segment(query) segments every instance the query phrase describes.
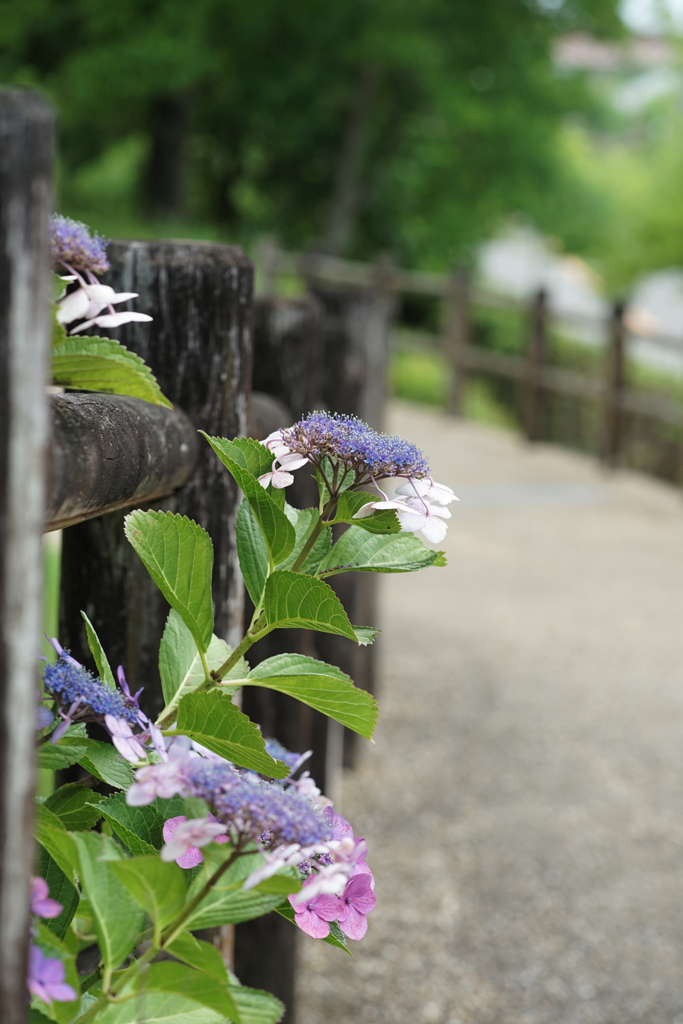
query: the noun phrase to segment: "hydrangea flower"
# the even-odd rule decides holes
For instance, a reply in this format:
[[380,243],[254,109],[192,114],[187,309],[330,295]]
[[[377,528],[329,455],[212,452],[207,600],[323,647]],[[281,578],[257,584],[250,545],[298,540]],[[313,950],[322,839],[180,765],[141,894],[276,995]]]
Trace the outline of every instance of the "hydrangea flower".
[[367,916],[375,907],[377,902],[376,897],[372,889],[372,876],[364,872],[353,875],[348,882],[340,899],[341,911],[337,919],[341,929],[350,939],[359,940],[367,933]]
[[49,898],[49,888],[47,882],[40,876],[37,877],[31,876],[31,912],[42,918],[49,919],[58,917],[62,913],[63,905],[52,899]]
[[[327,937],[330,932],[330,922],[337,921],[342,913],[342,908],[339,897],[334,895],[320,894],[312,898],[308,896],[305,901],[294,904],[294,896],[287,897],[295,912],[295,922],[301,930],[314,938],[321,939]],[[309,878],[302,888],[302,893],[306,892],[313,880]]]
[[53,1000],[60,1002],[72,1001],[78,998],[76,991],[69,984],[65,983],[65,967],[63,962],[56,958],[46,957],[38,946],[32,944],[29,949],[29,968],[27,981],[30,992],[48,1004]]
[[181,868],[193,868],[202,862],[204,858],[199,848],[213,841],[224,843],[229,841],[225,833],[227,829],[226,825],[220,824],[210,812],[206,818],[188,819],[183,815],[168,819],[163,825],[163,836],[165,843],[161,850],[161,859],[168,862],[175,860]]
[[98,722],[106,727],[120,753],[130,761],[137,762],[147,757],[147,752],[141,743],[147,737],[142,734],[135,735],[130,726],[148,724],[147,718],[140,710],[137,703],[140,691],[135,696],[131,697],[121,666],[118,672],[119,681],[125,683],[125,691],[113,688],[95,677],[63,648],[53,637],[50,642],[58,654],[57,662],[46,664],[43,680],[45,689],[57,702],[59,715],[62,720],[50,737],[52,744],[56,744],[72,725],[79,722]]
[[[51,223],[51,244],[53,261],[70,272],[62,279],[69,282],[78,282],[79,287],[62,297],[57,306],[57,319],[60,324],[69,325],[82,318],[82,323],[70,331],[72,335],[88,329],[93,326],[112,328],[130,322],[152,321],[151,315],[134,312],[115,312],[114,305],[137,297],[138,293],[115,293],[111,287],[101,284],[95,276],[108,270],[110,266],[106,256],[106,240],[96,234],[91,235],[89,230],[84,224],[60,215],[53,215]],[[105,307],[109,312],[100,315]]]

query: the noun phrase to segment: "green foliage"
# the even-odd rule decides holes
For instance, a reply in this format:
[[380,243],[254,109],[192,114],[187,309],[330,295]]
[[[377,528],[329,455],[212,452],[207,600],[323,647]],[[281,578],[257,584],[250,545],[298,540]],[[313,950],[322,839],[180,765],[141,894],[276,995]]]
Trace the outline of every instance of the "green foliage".
[[125,522],[125,534],[169,604],[177,611],[191,632],[197,646],[202,653],[207,652],[213,631],[213,613],[211,589],[211,575],[213,563],[213,545],[207,532],[186,517],[171,513],[134,511],[127,516]]
[[54,347],[52,358],[51,377],[54,384],[72,389],[130,396],[158,405],[172,408],[171,403],[163,396],[154,376],[141,358],[113,339],[81,336],[67,338]]
[[355,525],[368,532],[380,534],[386,534],[399,533],[401,529],[396,513],[392,510],[378,511],[365,518],[356,520],[352,517],[366,504],[377,497],[365,492],[354,492],[344,491],[340,496],[335,517],[332,523],[347,523]]
[[183,931],[172,943],[166,947],[167,951],[179,960],[196,969],[203,972],[221,983],[228,984],[228,976],[223,959],[218,949],[210,943],[198,939],[188,931]]
[[37,872],[38,876],[44,878],[48,886],[50,896],[62,905],[63,909],[59,916],[45,921],[46,927],[56,934],[58,938],[63,938],[67,931],[78,906],[79,898],[78,892],[70,879],[43,846],[38,843]]
[[333,575],[345,571],[396,572],[409,572],[435,565],[442,552],[434,552],[412,534],[404,533],[395,536],[371,535],[358,526],[351,526],[337,542],[318,567],[318,571],[321,576]]
[[162,831],[165,820],[183,814],[182,799],[162,800],[158,799],[152,804],[140,808],[127,805],[124,794],[117,793],[111,796],[98,805],[98,810],[124,844],[134,855],[141,856],[154,853],[161,848],[163,841]]
[[60,818],[40,804],[36,804],[34,811],[34,834],[36,839],[45,850],[52,858],[69,881],[73,880],[75,871],[78,872],[79,861],[77,849],[74,845],[73,836],[68,833]]
[[[64,963],[66,983],[72,986],[76,993],[80,995],[80,980],[76,971],[75,955],[57,935],[47,927],[47,922],[37,921],[35,941],[46,956],[58,959]],[[62,1003],[52,1002],[48,1012],[50,1019],[60,1024],[69,1024],[77,1013],[79,1004],[73,1000]],[[43,1011],[45,1004],[35,998],[31,1001]]]
[[335,667],[302,655],[284,654],[267,659],[255,667],[243,684],[260,686],[290,695],[346,726],[368,739],[372,736],[378,715],[376,702],[369,693],[354,686],[350,678]]
[[90,739],[84,753],[78,757],[78,763],[99,780],[117,789],[127,789],[132,781],[132,768],[128,761],[122,759],[116,749],[110,744]]
[[[271,453],[256,441],[244,438],[232,442],[221,438],[213,438],[204,434],[221,461],[228,469],[248,501],[262,534],[269,553],[269,560],[272,567],[281,563],[292,551],[295,541],[295,532],[285,513],[255,477],[270,469],[273,460]],[[248,574],[252,573],[251,566],[247,566]]]
[[[296,538],[293,550],[287,559],[281,563],[280,568],[287,569],[292,567],[318,520],[317,510],[312,508],[297,510],[286,504],[285,511],[295,527]],[[330,526],[324,526],[299,572],[306,574],[314,574],[317,570],[320,563],[329,550],[332,544],[332,531]]]
[[269,552],[261,529],[254,513],[248,501],[243,501],[240,506],[236,522],[236,541],[240,567],[248,593],[256,608],[259,604],[269,570]]
[[160,930],[174,919],[182,908],[185,900],[186,886],[182,869],[174,863],[167,863],[161,860],[155,851],[153,855],[135,857],[131,859],[111,862],[110,867],[118,879],[145,911],[154,924],[155,929]]
[[286,570],[278,570],[269,577],[266,583],[264,595],[264,610],[268,625],[273,628],[304,628],[341,635],[355,641],[356,636],[340,601],[330,586],[322,581]]
[[[192,692],[205,681],[205,674],[201,659],[191,633],[175,609],[170,610],[159,651],[159,665],[162,690],[167,706],[175,705],[181,697]],[[210,671],[218,670],[232,652],[228,644],[213,634],[205,656]],[[228,672],[225,679],[230,681],[232,677],[241,673],[245,664],[242,660]]]
[[138,903],[119,880],[113,870],[112,863],[121,858],[116,844],[106,836],[92,833],[75,833],[72,838],[78,850],[79,866],[78,872],[83,891],[88,900],[93,924],[104,963],[111,968],[118,968],[134,947],[142,926],[143,912]]
[[263,774],[271,778],[285,778],[290,770],[283,762],[276,761],[267,753],[261,731],[232,702],[229,696],[215,691],[188,695],[180,700],[178,709],[177,730],[179,734],[189,736],[209,749],[236,764]]
[[93,626],[85,612],[81,610],[81,615],[85,623],[89,647],[95,661],[99,677],[111,687],[116,689],[116,683],[108,660]]
[[82,831],[92,829],[102,817],[97,805],[104,797],[81,784],[71,783],[58,788],[45,802],[44,807],[59,818],[66,829],[70,831]]

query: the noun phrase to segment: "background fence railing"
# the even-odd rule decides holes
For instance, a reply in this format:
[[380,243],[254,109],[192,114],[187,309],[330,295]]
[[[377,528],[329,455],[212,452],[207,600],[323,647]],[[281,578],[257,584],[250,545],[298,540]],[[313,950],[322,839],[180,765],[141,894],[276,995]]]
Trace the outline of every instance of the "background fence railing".
[[[511,387],[503,397],[528,440],[550,440],[591,451],[610,466],[627,465],[676,482],[681,480],[683,411],[683,323],[680,337],[650,332],[645,338],[632,329],[633,311],[625,301],[616,301],[603,317],[552,308],[547,292],[540,287],[527,302],[514,299],[473,284],[464,269],[445,274],[402,270],[384,259],[374,264],[347,261],[317,253],[287,253],[266,240],[261,243],[257,257],[266,294],[276,294],[278,276],[303,278],[310,289],[345,288],[383,296],[385,301],[408,295],[429,296],[441,304],[439,348],[448,370],[445,406],[452,414],[462,414],[469,379],[480,378],[509,383]],[[521,342],[515,352],[505,351],[478,339],[477,316],[484,310],[519,317]],[[570,328],[592,331],[593,345],[574,343],[575,349],[582,349],[585,357],[572,360],[559,359],[554,337]],[[637,352],[645,339],[649,348],[681,362],[678,371],[647,367]]]

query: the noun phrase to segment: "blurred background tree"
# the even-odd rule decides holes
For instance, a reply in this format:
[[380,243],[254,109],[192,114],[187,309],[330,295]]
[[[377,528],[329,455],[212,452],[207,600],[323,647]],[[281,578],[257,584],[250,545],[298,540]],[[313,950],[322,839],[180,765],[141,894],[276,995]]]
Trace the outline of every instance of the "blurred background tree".
[[578,251],[601,253],[607,216],[601,209],[606,189],[581,165],[581,141],[570,142],[563,127],[570,113],[600,127],[609,115],[585,74],[558,75],[551,56],[553,39],[569,31],[585,30],[596,36],[617,37],[624,32],[615,0],[313,0],[120,0],[114,5],[91,0],[0,0],[0,81],[41,87],[59,109],[60,209],[110,235],[189,234],[249,243],[259,232],[273,232],[288,246],[312,245],[342,255],[369,256],[386,248],[404,265],[440,268],[466,258],[472,247],[512,213],[524,216]]

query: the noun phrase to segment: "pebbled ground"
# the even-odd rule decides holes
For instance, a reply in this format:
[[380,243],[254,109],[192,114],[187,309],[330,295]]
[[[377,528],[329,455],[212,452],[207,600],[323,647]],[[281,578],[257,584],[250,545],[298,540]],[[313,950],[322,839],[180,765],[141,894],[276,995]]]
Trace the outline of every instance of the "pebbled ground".
[[383,576],[381,594],[381,717],[375,748],[367,745],[358,769],[344,778],[343,811],[369,843],[379,902],[353,960],[331,947],[301,937],[297,1024],[683,1024],[683,496],[675,489],[632,474],[605,475],[593,461],[557,448],[528,446],[514,436],[404,405],[394,405],[390,427],[425,447],[435,476],[462,495],[445,541],[450,566],[409,576]]

